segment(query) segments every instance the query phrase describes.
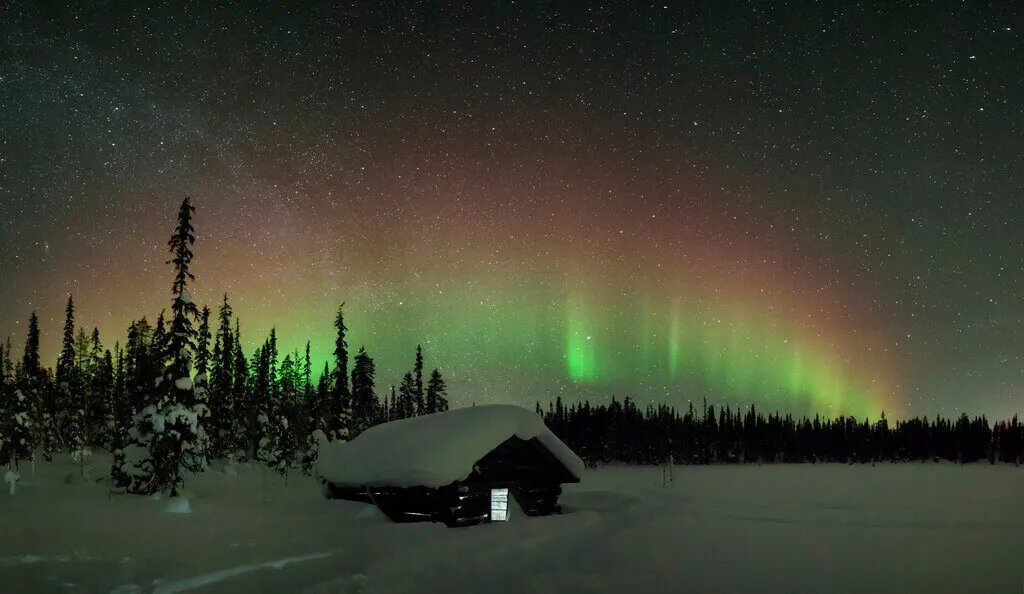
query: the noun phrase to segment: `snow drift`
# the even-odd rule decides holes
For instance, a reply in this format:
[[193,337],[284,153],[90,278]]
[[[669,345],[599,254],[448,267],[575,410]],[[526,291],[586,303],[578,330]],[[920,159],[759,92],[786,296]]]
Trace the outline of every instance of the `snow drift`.
[[437,488],[465,478],[472,473],[475,463],[500,444],[513,436],[525,440],[536,439],[546,448],[578,479],[583,478],[584,462],[546,427],[539,415],[520,407],[509,405],[486,405],[454,410],[386,423],[369,429],[351,441],[325,444],[320,453],[318,472],[321,477],[338,486],[358,486],[362,485],[403,487],[422,486]]

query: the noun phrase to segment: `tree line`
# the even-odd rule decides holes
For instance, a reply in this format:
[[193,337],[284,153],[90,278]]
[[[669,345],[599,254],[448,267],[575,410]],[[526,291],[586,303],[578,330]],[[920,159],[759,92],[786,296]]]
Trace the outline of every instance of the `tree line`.
[[0,347],[0,458],[17,481],[19,463],[66,452],[84,463],[95,447],[114,453],[110,474],[112,487],[134,494],[176,493],[184,482],[183,471],[202,472],[213,459],[262,462],[285,475],[295,467],[309,474],[323,440],[349,439],[377,423],[448,410],[447,387],[438,368],[425,377],[423,351],[418,345],[412,367],[388,396],[377,394],[375,361],[362,346],[350,360],[343,303],[337,310],[333,368],[327,362],[314,380],[309,341],[302,352],[279,353],[276,329],[248,356],[243,352],[241,326],[225,294],[213,319],[211,309],[194,305],[190,291],[194,208],[187,197],[179,209],[176,227],[168,243],[173,271],[170,314],[161,311],[153,324],[144,317],[130,323],[123,347],[118,340],[111,350],[103,346],[98,329],[76,329],[74,298],[68,298],[60,353],[54,368],[45,367],[40,360],[40,331],[36,312],[31,313],[22,356],[16,360],[9,337]]
[[817,462],[860,463],[946,460],[963,463],[982,461],[1020,464],[1024,456],[1024,427],[1017,418],[992,424],[983,416],[972,418],[963,413],[957,418],[914,418],[890,423],[883,412],[876,422],[846,417],[831,419],[800,417],[775,413],[765,415],[752,404],[745,412],[704,404],[697,410],[691,402],[684,413],[669,405],[649,405],[642,411],[630,397],[620,401],[613,398],[609,404],[593,405],[586,401],[565,406],[559,397],[544,409],[537,402],[536,409],[550,429],[590,465],[605,463],[645,464],[679,463],[683,464]]

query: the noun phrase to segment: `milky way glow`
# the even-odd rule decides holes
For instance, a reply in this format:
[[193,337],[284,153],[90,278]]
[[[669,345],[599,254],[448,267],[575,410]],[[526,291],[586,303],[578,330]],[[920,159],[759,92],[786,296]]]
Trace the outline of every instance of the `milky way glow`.
[[0,24],[0,332],[19,352],[30,312],[40,313],[43,358],[55,364],[67,295],[74,295],[80,326],[98,326],[106,347],[123,341],[131,319],[155,316],[170,305],[166,242],[182,197],[192,195],[196,212],[195,300],[215,308],[226,291],[239,318],[247,355],[276,327],[282,353],[310,344],[317,373],[331,356],[335,309],[344,301],[353,351],[363,345],[376,360],[380,392],[399,382],[422,343],[427,365],[445,373],[453,404],[625,398],[686,408],[690,402],[859,418],[981,414],[1005,419],[1020,411],[1024,371],[1022,196],[1021,34],[1008,3],[923,12],[905,3],[775,5],[742,11],[686,2],[597,6],[518,3],[418,4],[404,11],[381,5],[268,3],[194,10],[180,2],[113,11],[78,2],[72,15],[43,3],[14,3]]

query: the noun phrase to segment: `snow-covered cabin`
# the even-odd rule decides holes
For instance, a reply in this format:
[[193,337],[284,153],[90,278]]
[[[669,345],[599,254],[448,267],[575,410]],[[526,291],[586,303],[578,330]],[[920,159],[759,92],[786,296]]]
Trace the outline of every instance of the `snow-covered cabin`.
[[386,423],[370,428],[351,441],[326,444],[321,448],[318,474],[328,497],[376,504],[393,522],[442,521],[452,527],[507,519],[513,498],[526,515],[545,515],[559,511],[558,500],[562,484],[580,482],[585,463],[545,426],[539,415],[523,408],[509,405],[488,405],[454,410]]

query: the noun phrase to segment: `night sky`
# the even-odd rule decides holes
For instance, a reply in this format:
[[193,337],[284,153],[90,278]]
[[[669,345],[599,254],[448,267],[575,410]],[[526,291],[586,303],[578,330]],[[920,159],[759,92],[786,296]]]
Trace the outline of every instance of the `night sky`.
[[800,3],[788,7],[759,2],[678,7],[632,3],[609,9],[569,3],[484,3],[472,9],[429,6],[213,7],[52,6],[15,1],[0,6],[0,336],[11,335],[19,353],[30,311],[40,312],[45,360],[55,362],[67,295],[73,292],[81,325],[99,326],[106,347],[123,338],[130,319],[155,316],[171,302],[166,246],[180,199],[190,194],[196,206],[195,300],[215,308],[225,291],[240,317],[247,354],[276,326],[284,351],[311,341],[317,369],[333,349],[333,313],[344,300],[352,348],[364,345],[376,360],[380,393],[411,367],[416,342],[446,375],[454,404],[621,397],[686,406],[687,400],[865,417],[976,413],[1004,417],[1024,409],[1024,231],[1024,19],[1015,3]]

